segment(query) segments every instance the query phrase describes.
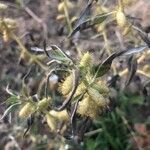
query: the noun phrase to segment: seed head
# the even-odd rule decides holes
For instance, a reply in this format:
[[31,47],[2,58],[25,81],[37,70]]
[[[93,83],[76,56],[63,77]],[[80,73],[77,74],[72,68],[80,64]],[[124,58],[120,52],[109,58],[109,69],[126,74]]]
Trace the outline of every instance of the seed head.
[[79,107],[78,105],[77,113],[81,115],[82,116],[86,116],[92,118],[90,119],[94,119],[97,118],[100,113],[100,109],[96,103],[94,102],[96,101],[94,101],[87,95],[83,100],[79,102]]
[[99,91],[91,87],[88,88],[88,93],[90,97],[93,101],[95,101],[96,104],[100,107],[105,107],[107,105],[107,101],[106,100],[103,96],[103,95],[99,93]]
[[50,114],[51,115],[59,120],[63,121],[67,121],[69,118],[69,116],[66,110],[60,111],[59,112],[54,110],[52,110],[49,112]]
[[104,95],[108,94],[110,90],[109,89],[107,85],[105,85],[107,84],[102,81],[98,81],[98,82],[92,84],[92,87],[97,90],[99,90],[97,91],[101,94],[105,94]]
[[51,98],[46,98],[42,99],[42,100],[38,102],[37,107],[37,108],[39,111],[46,110],[48,106],[51,101]]
[[119,10],[118,10],[116,14],[116,19],[118,26],[122,27],[121,28],[125,27],[126,23],[127,25],[127,20],[125,15],[123,11]]
[[84,54],[81,59],[79,66],[82,68],[86,68],[90,66],[92,61],[92,58],[89,52],[88,52]]
[[60,89],[62,93],[64,96],[69,94],[72,88],[73,84],[73,76],[71,73],[70,75],[66,77],[64,81],[60,87]]
[[21,109],[19,113],[19,117],[22,118],[27,118],[28,117],[35,112],[36,108],[34,104],[30,102],[26,104],[25,104]]
[[57,127],[56,123],[56,119],[51,115],[48,113],[46,115],[46,120],[48,125],[51,130],[52,131],[56,131]]

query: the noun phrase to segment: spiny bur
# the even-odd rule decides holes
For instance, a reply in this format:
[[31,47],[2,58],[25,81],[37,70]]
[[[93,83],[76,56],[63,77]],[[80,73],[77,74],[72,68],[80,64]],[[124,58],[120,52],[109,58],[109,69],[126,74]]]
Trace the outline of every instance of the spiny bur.
[[122,28],[126,26],[127,22],[126,16],[125,15],[123,11],[119,9],[116,14],[116,19],[118,26],[120,26]]
[[90,67],[92,62],[92,57],[90,53],[88,52],[86,52],[81,58],[80,62],[79,67],[84,68]]
[[34,104],[30,102],[28,102],[28,103],[24,105],[21,109],[19,113],[19,117],[22,118],[27,118],[28,117],[35,112],[36,108]]
[[107,104],[106,100],[103,96],[103,95],[99,93],[99,91],[91,87],[88,88],[88,93],[91,99],[95,101],[96,104],[100,107],[105,107]]
[[65,121],[69,120],[69,116],[66,110],[60,111],[59,112],[54,110],[52,110],[48,113],[51,113],[49,114],[61,121]]
[[51,131],[55,132],[57,128],[56,120],[51,114],[47,113],[46,116],[46,120],[48,125],[51,130]]
[[46,110],[48,107],[51,101],[51,100],[50,96],[49,98],[45,98],[39,101],[37,105],[37,109],[40,111]]
[[79,107],[78,105],[77,113],[84,117],[84,116],[89,117],[92,119],[93,119],[97,118],[100,113],[101,109],[99,107],[96,103],[96,102],[91,99],[87,94],[86,97],[83,98],[82,101],[79,102]]
[[69,94],[72,88],[73,84],[73,76],[71,73],[70,75],[66,77],[64,81],[60,86],[60,90],[61,92],[64,96]]

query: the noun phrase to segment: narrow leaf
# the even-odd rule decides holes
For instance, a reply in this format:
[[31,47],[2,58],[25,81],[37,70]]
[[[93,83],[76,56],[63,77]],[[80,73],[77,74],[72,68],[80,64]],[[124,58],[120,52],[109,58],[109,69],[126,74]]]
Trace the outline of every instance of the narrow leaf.
[[128,86],[136,73],[137,67],[137,61],[135,57],[133,56],[131,56],[128,61],[128,73],[126,81],[125,86]]
[[[44,49],[37,47],[31,47],[31,51],[37,52],[41,53],[39,52],[44,52]],[[49,51],[53,49],[50,47],[46,47],[46,51]]]
[[89,15],[90,11],[93,1],[93,0],[92,1],[90,0],[89,1],[87,5],[83,11],[82,11],[80,16],[76,23],[76,27],[85,21],[86,17]]
[[63,51],[57,46],[55,45],[51,45],[52,50],[48,53],[49,52],[47,52],[49,56],[53,59],[55,59],[64,63],[68,63],[73,62],[71,58]]
[[11,105],[17,103],[18,101],[18,96],[13,95],[7,99],[6,102],[7,105]]
[[72,37],[76,32],[81,31],[94,26],[94,25],[99,24],[106,20],[106,18],[112,13],[104,13],[106,14],[101,14],[94,17],[90,18],[85,21],[84,21],[75,27],[71,34],[70,33],[69,37]]
[[98,77],[102,76],[108,72],[111,67],[112,62],[116,57],[130,55],[132,54],[141,52],[147,49],[149,47],[145,46],[142,46],[134,48],[128,50],[124,50],[119,52],[116,52],[110,55],[106,60],[102,62],[103,63],[96,66],[93,66],[92,71],[94,73],[98,72],[97,73],[96,77]]
[[100,77],[107,73],[111,67],[112,61],[117,57],[125,53],[127,51],[119,51],[121,52],[116,52],[110,55],[107,59],[102,62],[102,64],[98,65],[93,68],[95,73],[96,73],[96,77]]
[[147,49],[149,47],[145,46],[139,46],[141,47],[136,47],[128,50],[122,55],[131,55],[132,54],[141,52]]
[[133,25],[133,29],[134,27],[135,31],[136,29],[139,35],[142,39],[147,45],[150,49],[150,41],[147,34],[146,34],[141,25],[142,24],[136,23],[136,26]]
[[19,105],[22,104],[20,102],[18,103],[16,103],[10,106],[6,109],[4,113],[0,119],[0,121],[3,119],[12,111]]

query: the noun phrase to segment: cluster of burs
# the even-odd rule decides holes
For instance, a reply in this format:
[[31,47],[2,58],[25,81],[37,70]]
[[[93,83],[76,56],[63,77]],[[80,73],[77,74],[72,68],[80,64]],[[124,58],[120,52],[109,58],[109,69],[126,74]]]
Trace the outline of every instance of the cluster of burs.
[[[92,56],[89,52],[85,52],[87,53],[84,53],[79,62],[76,66],[79,70],[80,76],[79,74],[78,84],[75,92],[71,100],[71,106],[74,105],[80,95],[83,95],[81,100],[79,101],[78,106],[76,112],[79,116],[84,117],[88,117],[92,119],[92,120],[97,118],[98,117],[104,112],[108,110],[110,101],[109,98],[109,94],[110,92],[108,87],[105,82],[101,80],[95,76],[91,74],[91,69],[93,65],[93,60]],[[56,131],[57,127],[57,122],[62,121],[69,121],[69,115],[66,109],[59,111],[53,110],[49,110],[48,108],[54,100],[50,97],[46,98],[44,98],[41,100],[37,102],[30,100],[24,105],[21,108],[19,115],[22,118],[28,118],[31,114],[36,113],[36,114],[42,112],[44,115],[46,119],[48,125],[51,129],[52,131]],[[59,84],[59,91],[65,99],[70,95],[74,85],[73,84],[73,74],[71,70],[70,73],[66,75],[66,76],[63,81]]]
[[[84,95],[82,99],[79,103],[77,110],[77,113],[82,116],[91,117],[89,118],[93,119],[97,118],[100,115],[108,108],[109,104],[109,89],[105,82],[97,78],[91,74],[91,70],[93,65],[93,61],[92,56],[89,52],[86,52],[82,57],[78,65],[78,66],[80,69],[80,77],[78,86],[73,98],[72,102],[73,104],[77,97],[83,93],[84,93]],[[60,90],[62,94],[66,97],[70,94],[73,84],[73,74],[71,73],[66,77],[64,81],[60,86]]]

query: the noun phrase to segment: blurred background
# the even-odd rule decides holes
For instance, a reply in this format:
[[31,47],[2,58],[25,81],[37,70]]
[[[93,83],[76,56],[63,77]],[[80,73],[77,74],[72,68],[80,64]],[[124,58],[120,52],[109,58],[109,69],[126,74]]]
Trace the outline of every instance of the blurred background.
[[[23,121],[17,118],[17,110],[0,120],[0,149],[9,150],[43,150],[47,149],[51,150],[56,149],[77,149],[96,150],[100,149],[107,150],[111,149],[118,150],[126,150],[135,149],[146,150],[150,149],[150,87],[150,67],[150,55],[148,52],[140,61],[138,68],[143,71],[144,67],[147,75],[137,73],[128,87],[124,89],[123,88],[126,76],[121,76],[114,86],[115,108],[112,112],[100,117],[99,119],[93,122],[83,141],[79,144],[74,143],[50,132],[46,124],[40,121],[40,117],[36,119],[34,124],[31,129],[23,139],[23,132],[27,129],[26,120]],[[16,26],[13,31],[21,40],[23,45],[30,51],[33,53],[31,47],[43,48],[43,40],[47,38],[47,45],[55,44],[63,49],[71,57],[78,58],[78,51],[72,41],[67,39],[67,37],[75,25],[78,18],[86,6],[88,2],[87,0],[69,0],[67,11],[68,14],[62,10],[62,0],[0,0],[0,3],[6,4],[8,8],[5,10],[0,10],[0,18],[10,18],[15,20]],[[23,77],[26,75],[30,68],[33,68],[25,82],[28,88],[30,95],[34,95],[37,91],[42,83],[44,72],[40,67],[30,60],[20,49],[17,42],[1,33],[0,36],[0,116],[2,116],[8,106],[5,101],[9,99],[10,95],[6,91],[7,85],[15,93],[20,93],[22,86]],[[134,33],[130,33],[126,36],[122,36],[121,30],[117,27],[115,22],[113,22],[105,26],[103,25],[97,25],[82,32],[78,41],[78,49],[84,52],[89,51],[94,55],[95,61],[100,61],[101,57],[103,60],[109,55],[101,49],[110,49],[110,53],[112,53],[119,49],[127,49],[143,44],[141,38]],[[125,14],[137,18],[149,38],[150,22],[150,0],[124,0],[125,8]],[[98,0],[98,2],[93,5],[88,15],[94,15],[109,12],[117,8],[118,0]],[[118,72],[124,71],[127,66],[127,62],[128,58],[121,57],[114,60],[113,64]],[[104,48],[105,42],[102,31],[104,26],[107,36],[108,45]],[[112,77],[113,71],[110,71],[103,79],[109,81]],[[146,99],[143,95],[143,87],[146,91]],[[47,58],[43,57],[43,61],[45,64]],[[69,14],[69,20],[65,17]],[[97,133],[90,132],[97,130]]]

